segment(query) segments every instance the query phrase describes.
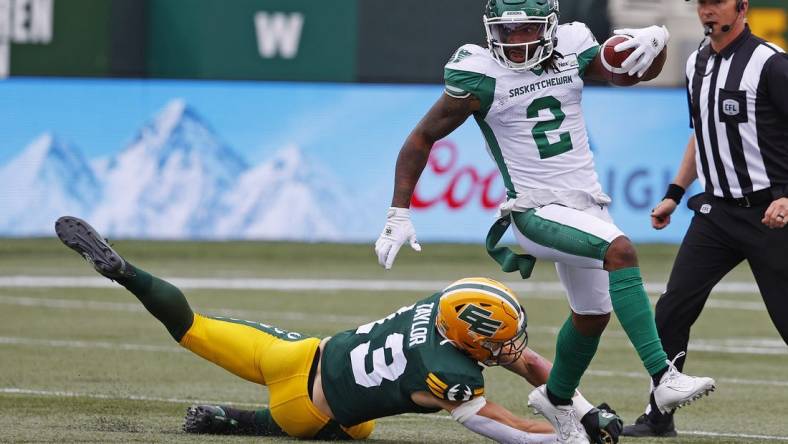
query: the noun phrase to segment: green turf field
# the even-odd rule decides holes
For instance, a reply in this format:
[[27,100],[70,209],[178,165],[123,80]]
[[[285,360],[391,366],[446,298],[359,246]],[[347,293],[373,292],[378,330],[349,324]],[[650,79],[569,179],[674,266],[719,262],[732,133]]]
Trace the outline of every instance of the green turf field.
[[[198,400],[250,407],[267,402],[266,389],[242,380],[180,349],[152,316],[148,315],[134,297],[120,288],[41,287],[53,276],[97,276],[84,262],[54,239],[18,240],[0,239],[0,298],[0,442],[251,442],[250,438],[198,437],[179,431],[186,406]],[[746,283],[742,289],[716,292],[694,330],[687,372],[716,377],[719,388],[711,397],[680,411],[677,421],[682,435],[672,440],[631,440],[622,442],[725,443],[788,441],[788,348],[782,343],[752,286],[748,268],[740,267],[724,280],[724,284]],[[287,278],[292,283],[318,279],[396,282],[425,281],[448,282],[467,275],[482,275],[517,283],[516,276],[501,274],[479,245],[425,245],[422,254],[404,248],[393,270],[385,273],[377,264],[371,246],[240,242],[224,243],[198,243],[117,241],[115,247],[138,266],[162,277],[234,279],[224,283],[259,278]],[[197,311],[261,321],[308,334],[326,335],[376,319],[429,293],[420,291],[213,289],[187,289],[186,295]],[[621,328],[614,319],[580,388],[592,402],[609,402],[629,423],[642,412],[649,383]],[[371,439],[382,442],[480,442],[478,437],[442,415],[407,415],[379,420]],[[549,289],[519,293],[529,315],[530,347],[552,359],[556,331],[569,312],[561,293]],[[523,415],[532,417],[525,404],[531,386],[503,369],[487,370],[487,396]],[[675,252],[674,246],[643,246],[639,249],[645,281],[664,284]],[[539,263],[530,283],[556,283],[551,263]],[[26,286],[15,286],[2,279],[12,276],[31,276]]]

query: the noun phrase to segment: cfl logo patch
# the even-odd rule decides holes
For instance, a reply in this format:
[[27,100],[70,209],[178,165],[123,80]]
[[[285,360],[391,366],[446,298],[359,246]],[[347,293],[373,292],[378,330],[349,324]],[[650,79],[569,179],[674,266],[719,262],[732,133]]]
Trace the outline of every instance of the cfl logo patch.
[[725,99],[722,104],[723,113],[729,116],[735,116],[739,114],[739,105],[738,101],[731,99]]

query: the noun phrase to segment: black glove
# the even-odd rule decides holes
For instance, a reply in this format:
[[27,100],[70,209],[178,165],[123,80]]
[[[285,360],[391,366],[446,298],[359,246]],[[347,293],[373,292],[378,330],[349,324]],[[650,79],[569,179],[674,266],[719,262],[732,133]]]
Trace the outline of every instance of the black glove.
[[228,417],[225,411],[222,407],[213,405],[198,405],[188,407],[183,426],[183,431],[187,433],[206,434],[234,434],[238,427],[238,421]]
[[617,444],[623,428],[623,421],[607,403],[602,403],[584,415],[581,421],[591,441],[597,444]]

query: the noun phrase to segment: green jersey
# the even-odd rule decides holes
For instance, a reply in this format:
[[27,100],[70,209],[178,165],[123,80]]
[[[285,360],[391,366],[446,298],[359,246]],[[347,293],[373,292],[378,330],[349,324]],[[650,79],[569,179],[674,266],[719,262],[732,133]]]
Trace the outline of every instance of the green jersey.
[[439,292],[410,306],[401,308],[387,317],[335,335],[326,344],[322,359],[321,372],[323,389],[328,403],[338,422],[344,425],[352,425],[376,418],[410,412],[427,413],[439,411],[418,406],[411,399],[411,393],[424,390],[442,399],[465,402],[484,393],[484,383],[481,364],[464,354],[438,333],[435,326],[435,320],[439,307]]

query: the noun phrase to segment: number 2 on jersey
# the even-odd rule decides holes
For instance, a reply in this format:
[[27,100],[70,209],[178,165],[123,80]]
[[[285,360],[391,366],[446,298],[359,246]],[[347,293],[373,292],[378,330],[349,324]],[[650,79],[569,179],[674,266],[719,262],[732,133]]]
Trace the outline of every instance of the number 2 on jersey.
[[532,132],[533,137],[537,145],[541,159],[545,159],[559,155],[572,149],[572,144],[569,132],[560,133],[558,142],[550,143],[545,132],[559,129],[566,116],[562,110],[560,101],[551,95],[534,100],[527,108],[527,116],[529,119],[538,117],[541,110],[548,109],[556,119],[539,122],[533,127]]

